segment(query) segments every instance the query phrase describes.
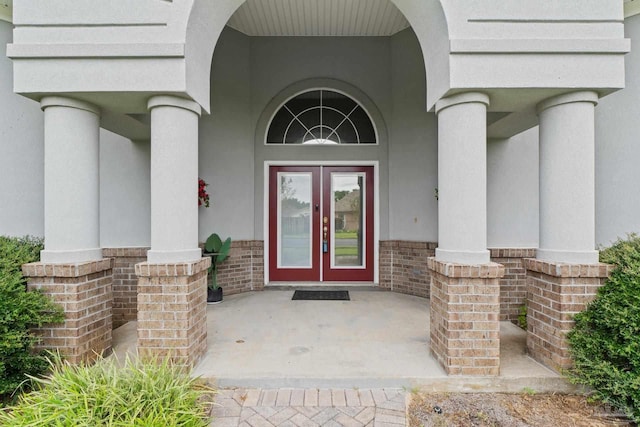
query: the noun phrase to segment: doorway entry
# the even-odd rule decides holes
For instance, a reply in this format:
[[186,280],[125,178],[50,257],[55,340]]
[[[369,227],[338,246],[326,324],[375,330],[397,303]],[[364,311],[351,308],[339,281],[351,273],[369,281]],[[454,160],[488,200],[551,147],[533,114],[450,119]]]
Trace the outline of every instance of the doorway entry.
[[284,282],[372,282],[374,278],[374,180],[373,166],[269,166],[269,281]]

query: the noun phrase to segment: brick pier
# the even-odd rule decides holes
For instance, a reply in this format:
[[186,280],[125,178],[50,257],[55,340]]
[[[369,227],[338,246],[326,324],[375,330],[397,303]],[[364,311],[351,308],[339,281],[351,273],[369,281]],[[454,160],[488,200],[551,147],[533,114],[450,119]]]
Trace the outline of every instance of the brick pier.
[[179,363],[193,366],[206,351],[207,327],[206,329],[207,270],[212,260],[208,257],[191,262],[164,264],[139,263],[134,268],[139,279],[138,288],[138,351],[141,356],[149,356],[162,358],[169,357]]
[[429,257],[428,264],[431,274],[431,295],[430,324],[431,352],[449,375],[470,375],[493,376],[499,374],[500,360],[499,336],[500,332],[499,318],[500,314],[500,278],[504,276],[504,266],[494,263],[479,265],[465,265],[441,262]]
[[571,367],[572,363],[569,352],[569,347],[566,336],[575,324],[573,317],[579,312],[584,310],[589,302],[593,300],[614,266],[606,264],[573,264],[550,262],[533,259],[526,259],[528,304],[527,321],[527,348],[532,357],[545,365],[558,371]]
[[105,354],[111,352],[112,340],[112,279],[113,259],[102,259],[104,260],[67,264],[33,263],[22,265],[23,275],[28,278],[28,286],[29,290],[38,289],[62,306],[65,314],[64,324],[46,325],[34,331],[43,339],[39,348],[57,348],[64,357],[71,363],[94,360],[101,353]]

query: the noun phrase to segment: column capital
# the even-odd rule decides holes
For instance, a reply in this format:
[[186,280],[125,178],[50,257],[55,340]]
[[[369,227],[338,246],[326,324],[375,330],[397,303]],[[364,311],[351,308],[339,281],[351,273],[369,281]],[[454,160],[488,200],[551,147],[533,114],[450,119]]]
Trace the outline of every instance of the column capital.
[[40,100],[41,109],[44,110],[49,107],[56,106],[66,107],[78,109],[87,111],[100,116],[100,108],[88,102],[80,101],[75,99],[62,96],[45,96]]
[[147,105],[148,109],[151,110],[154,108],[164,106],[169,106],[173,107],[180,108],[193,112],[200,116],[202,111],[202,110],[199,104],[193,101],[188,99],[170,95],[158,95],[150,98]]
[[537,106],[537,113],[539,114],[549,108],[564,104],[580,102],[588,102],[597,105],[599,98],[598,94],[593,91],[577,91],[552,97],[540,102]]
[[490,251],[488,250],[475,251],[467,250],[452,250],[437,248],[435,250],[437,262],[470,265],[478,265],[490,263]]
[[550,262],[558,262],[574,264],[598,264],[599,260],[599,251],[595,250],[570,250],[554,249],[538,248],[536,257],[538,260]]
[[488,95],[480,92],[465,92],[462,93],[443,98],[437,101],[435,108],[436,114],[445,109],[452,106],[461,104],[470,103],[481,103],[490,106],[490,99]]
[[80,249],[58,250],[45,249],[41,251],[40,256],[41,262],[52,264],[62,264],[79,263],[97,261],[102,259],[102,248],[89,248],[87,249]]

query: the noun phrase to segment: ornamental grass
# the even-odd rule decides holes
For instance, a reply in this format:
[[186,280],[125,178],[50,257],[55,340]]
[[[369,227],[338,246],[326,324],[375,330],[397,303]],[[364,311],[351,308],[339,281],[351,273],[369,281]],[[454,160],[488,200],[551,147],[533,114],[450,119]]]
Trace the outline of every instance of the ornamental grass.
[[122,364],[112,359],[100,359],[93,365],[73,365],[61,361],[59,357],[54,356],[50,359],[51,373],[43,378],[33,378],[34,391],[20,396],[17,404],[0,412],[0,426],[102,427],[163,426],[205,427],[209,425],[209,415],[214,391],[200,380],[190,376],[189,370],[165,360],[133,361],[127,358]]

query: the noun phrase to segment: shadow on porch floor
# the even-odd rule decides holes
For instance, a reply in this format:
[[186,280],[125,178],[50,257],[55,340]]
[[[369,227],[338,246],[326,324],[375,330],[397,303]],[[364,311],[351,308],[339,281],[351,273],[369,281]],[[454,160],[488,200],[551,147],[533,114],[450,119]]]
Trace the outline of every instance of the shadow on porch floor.
[[[215,380],[220,387],[255,387],[268,388],[289,387],[308,388],[337,387],[348,388],[411,387],[418,386],[436,391],[490,391],[517,392],[527,387],[537,391],[570,391],[574,388],[552,371],[539,364],[525,354],[525,332],[509,322],[501,323],[501,374],[498,378],[449,377],[429,354],[429,300],[390,292],[350,291],[351,301],[291,301],[292,290],[272,290],[225,297],[223,304],[208,306],[208,351],[194,370],[196,375]],[[136,322],[131,322],[114,331],[114,352],[121,356],[128,352],[135,352],[136,338]]]

